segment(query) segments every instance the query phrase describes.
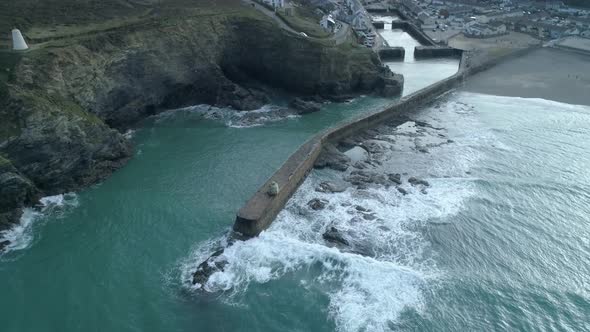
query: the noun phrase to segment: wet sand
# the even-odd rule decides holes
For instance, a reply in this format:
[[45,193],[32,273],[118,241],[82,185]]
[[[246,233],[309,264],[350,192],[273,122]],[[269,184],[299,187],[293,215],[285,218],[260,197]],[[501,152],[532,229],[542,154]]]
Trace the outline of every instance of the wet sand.
[[573,104],[590,105],[590,55],[580,54],[563,50],[544,48],[532,52],[522,57],[511,59],[473,77],[466,82],[464,90],[474,92],[506,96],[530,98],[540,98]]

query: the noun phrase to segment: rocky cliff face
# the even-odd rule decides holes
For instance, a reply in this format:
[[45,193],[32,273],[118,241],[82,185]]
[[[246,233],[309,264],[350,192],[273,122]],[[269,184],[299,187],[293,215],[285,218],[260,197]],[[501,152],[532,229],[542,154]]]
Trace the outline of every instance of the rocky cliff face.
[[0,128],[0,227],[19,215],[13,211],[33,202],[40,195],[54,194],[77,189],[100,180],[122,165],[131,156],[131,145],[115,128],[123,129],[139,120],[160,110],[200,103],[232,107],[238,110],[256,109],[268,101],[265,94],[245,83],[254,79],[261,83],[302,94],[329,96],[376,91],[382,94],[400,93],[403,79],[384,68],[372,52],[349,45],[336,47],[302,37],[290,35],[279,29],[269,20],[253,11],[247,13],[171,19],[154,19],[131,27],[51,41],[43,47],[21,55],[10,70],[10,79],[0,89],[0,117],[7,120]]

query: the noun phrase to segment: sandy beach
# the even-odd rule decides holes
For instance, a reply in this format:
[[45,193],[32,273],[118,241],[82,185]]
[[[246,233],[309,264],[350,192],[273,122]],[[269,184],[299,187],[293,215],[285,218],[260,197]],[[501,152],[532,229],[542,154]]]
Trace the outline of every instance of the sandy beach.
[[540,98],[581,105],[590,105],[590,55],[580,54],[563,50],[544,48],[532,52],[524,56],[512,59],[498,65],[467,80],[465,90],[473,92],[478,92],[503,96],[509,96],[531,98]]

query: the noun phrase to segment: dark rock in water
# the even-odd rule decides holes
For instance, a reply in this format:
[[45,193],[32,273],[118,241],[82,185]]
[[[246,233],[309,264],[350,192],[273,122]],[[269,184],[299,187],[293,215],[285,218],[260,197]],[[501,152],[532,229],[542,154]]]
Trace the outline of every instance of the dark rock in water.
[[260,91],[252,89],[247,89],[236,84],[228,82],[219,90],[218,101],[217,105],[224,106],[229,106],[237,110],[251,110],[258,109],[270,102],[269,97],[264,93]]
[[354,168],[361,169],[366,169],[367,167],[367,163],[363,162],[359,162],[361,161],[357,162],[353,165]]
[[19,221],[22,211],[22,207],[29,204],[33,204],[39,199],[39,191],[32,182],[23,174],[16,169],[9,160],[4,158],[0,154],[0,230],[8,228]]
[[332,226],[325,232],[322,236],[326,241],[347,246],[349,245],[349,241],[344,238],[342,233],[339,230]]
[[426,148],[422,148],[417,150],[420,152],[423,153],[428,153],[428,150]]
[[336,170],[341,171],[345,171],[348,167],[350,162],[350,158],[343,153],[338,150],[333,144],[327,144],[323,149],[320,155],[316,161],[313,167],[319,168],[323,168],[327,167]]
[[220,249],[214,253],[206,260],[199,265],[197,269],[193,275],[193,279],[192,283],[195,284],[205,285],[212,274],[223,270],[228,263],[227,261],[223,261],[219,260],[219,256],[224,252],[224,249]]
[[355,209],[358,211],[362,212],[366,212],[370,211],[368,209],[358,205],[354,207],[356,208]]
[[355,170],[350,173],[350,175],[344,179],[354,185],[378,184],[386,185],[387,179],[385,175],[362,170]]
[[422,185],[427,187],[431,185],[426,181],[425,180],[414,177],[410,177],[408,180],[409,183],[415,186],[418,185]]
[[318,211],[316,210],[321,210],[325,208],[328,203],[328,201],[323,199],[314,198],[308,202],[308,206],[312,209]]
[[[379,154],[385,152],[386,148],[384,145],[384,141],[380,141],[372,139],[371,140],[367,140],[363,142],[362,147],[372,154]],[[376,131],[375,134],[379,134]],[[371,135],[372,138],[375,135]]]
[[5,241],[1,241],[0,244],[0,252],[4,251],[4,250],[10,243],[10,241],[6,240]]
[[401,174],[397,173],[395,174],[389,174],[387,175],[389,180],[394,183],[398,185],[401,185],[402,183],[401,178]]
[[332,182],[322,182],[316,189],[316,191],[324,193],[336,193],[343,192],[346,190],[346,186],[342,185],[339,185]]
[[404,188],[398,187],[397,188],[398,192],[399,192],[404,195],[407,195],[408,193]]
[[369,220],[375,220],[377,217],[372,213],[368,213],[363,215],[363,219],[371,221]]
[[422,194],[427,194],[427,191],[424,187],[421,191]]
[[289,104],[290,107],[296,110],[298,114],[307,114],[316,112],[320,111],[321,107],[321,105],[320,104],[313,101],[307,101],[300,98],[294,98]]

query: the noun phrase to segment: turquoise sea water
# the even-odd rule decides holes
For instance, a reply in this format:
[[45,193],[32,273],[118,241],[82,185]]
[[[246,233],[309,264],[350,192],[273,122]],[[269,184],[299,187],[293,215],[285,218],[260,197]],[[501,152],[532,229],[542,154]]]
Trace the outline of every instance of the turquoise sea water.
[[[370,185],[368,189],[348,188],[344,193],[326,194],[314,190],[322,180],[341,181],[344,175],[334,171],[314,171],[270,228],[258,238],[231,246],[221,257],[228,263],[224,271],[213,275],[204,288],[215,293],[224,292],[218,299],[251,309],[251,299],[263,293],[290,304],[277,310],[296,322],[291,331],[488,331],[492,330],[543,331],[588,331],[590,312],[590,241],[589,174],[590,156],[585,146],[589,139],[590,106],[577,106],[539,99],[529,99],[458,92],[412,116],[421,126],[412,121],[385,131],[373,143],[383,147],[383,151],[374,153],[375,169],[384,173],[401,173],[407,195],[403,195],[393,187]],[[335,226],[351,245],[336,249],[323,238],[322,233]],[[407,183],[410,175],[425,179],[431,184],[424,191]],[[328,200],[325,210],[313,211],[306,203],[315,198]],[[272,331],[279,324],[281,315],[272,310],[259,314],[272,321]],[[305,320],[309,313],[298,310],[312,307],[316,316],[327,317],[327,322]],[[205,257],[212,249],[205,243],[195,251],[195,257]],[[280,293],[279,288],[289,288],[289,294]],[[427,147],[427,153],[418,150],[418,146]]]

